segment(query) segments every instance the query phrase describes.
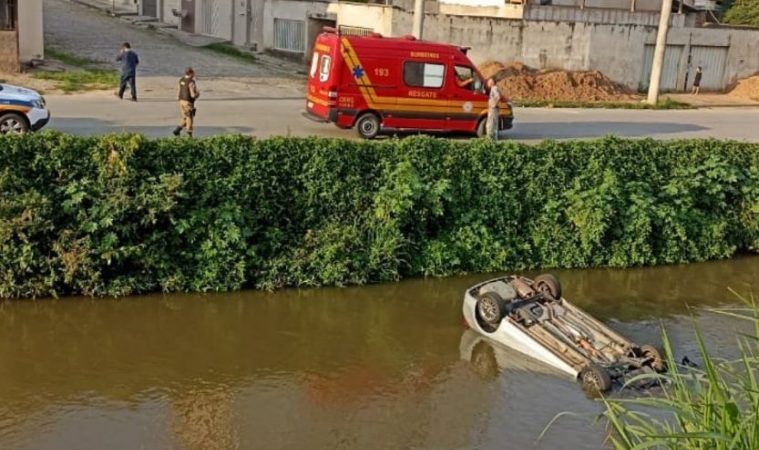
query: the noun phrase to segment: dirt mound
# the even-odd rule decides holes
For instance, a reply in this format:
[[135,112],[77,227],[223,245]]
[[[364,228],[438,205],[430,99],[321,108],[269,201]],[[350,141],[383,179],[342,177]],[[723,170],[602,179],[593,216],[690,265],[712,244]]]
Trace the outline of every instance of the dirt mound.
[[759,74],[738,81],[738,83],[729,93],[730,96],[759,101]]
[[519,100],[546,101],[625,101],[634,99],[634,93],[625,87],[613,81],[598,71],[567,71],[555,69],[535,69],[518,62],[508,65],[495,61],[487,61],[480,66],[481,73],[487,78],[492,76],[496,79],[504,94],[512,99]]

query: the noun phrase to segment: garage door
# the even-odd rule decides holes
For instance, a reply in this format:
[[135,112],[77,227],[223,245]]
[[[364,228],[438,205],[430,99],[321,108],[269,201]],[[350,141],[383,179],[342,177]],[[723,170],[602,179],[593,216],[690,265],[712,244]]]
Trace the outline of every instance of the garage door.
[[[677,89],[677,84],[678,76],[681,72],[681,61],[684,49],[684,46],[668,45],[666,47],[661,79],[660,86],[660,91],[673,91]],[[655,45],[646,45],[644,51],[644,63],[639,86],[643,92],[649,88]]]
[[713,90],[721,90],[725,88],[724,79],[725,68],[727,57],[728,47],[706,46],[691,46],[691,72],[688,78],[690,86],[695,75],[696,66],[702,66],[703,71],[701,84],[700,85],[702,89]]
[[202,7],[202,25],[201,32],[204,34],[224,39],[231,40],[232,38],[231,34],[232,28],[231,19],[232,21],[232,0],[203,0]]

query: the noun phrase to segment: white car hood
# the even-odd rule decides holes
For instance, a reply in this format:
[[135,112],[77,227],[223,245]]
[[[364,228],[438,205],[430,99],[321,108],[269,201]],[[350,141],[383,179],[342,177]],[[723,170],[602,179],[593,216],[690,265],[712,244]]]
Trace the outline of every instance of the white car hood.
[[6,100],[29,101],[41,99],[41,95],[36,91],[29,89],[6,84],[0,84],[1,89],[0,90],[0,101]]

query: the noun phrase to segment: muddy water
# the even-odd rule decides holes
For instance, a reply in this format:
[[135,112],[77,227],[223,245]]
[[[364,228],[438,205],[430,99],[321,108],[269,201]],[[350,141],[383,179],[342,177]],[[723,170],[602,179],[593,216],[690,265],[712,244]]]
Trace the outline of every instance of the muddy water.
[[[152,296],[119,300],[72,300],[0,303],[0,448],[5,449],[332,449],[337,448],[438,449],[594,449],[603,447],[604,427],[594,422],[602,407],[585,396],[577,384],[502,348],[495,347],[463,329],[460,310],[463,290],[486,276],[482,275],[438,280],[420,280],[358,288],[200,295]],[[694,316],[714,350],[725,356],[735,353],[733,331],[746,325],[705,312],[706,307],[735,302],[726,289],[759,293],[759,257],[692,265],[628,270],[559,271],[566,296],[638,342],[659,342],[659,326],[667,326],[678,354],[694,355],[690,318]],[[564,410],[578,415],[562,417],[538,439],[552,418]]]

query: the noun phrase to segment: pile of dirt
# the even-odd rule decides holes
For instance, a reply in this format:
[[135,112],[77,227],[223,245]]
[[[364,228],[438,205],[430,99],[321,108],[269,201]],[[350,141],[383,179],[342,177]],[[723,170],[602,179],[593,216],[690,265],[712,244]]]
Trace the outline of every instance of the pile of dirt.
[[592,102],[629,101],[635,99],[634,92],[622,85],[611,80],[599,71],[569,71],[554,69],[535,69],[518,62],[507,65],[494,61],[488,61],[480,66],[481,73],[487,78],[494,77],[502,91],[507,97],[516,100],[543,101],[585,101]]
[[729,92],[729,95],[735,97],[752,100],[759,101],[759,74],[738,81],[737,85]]

